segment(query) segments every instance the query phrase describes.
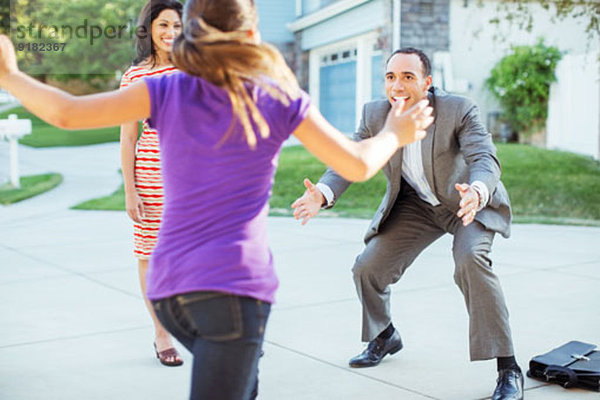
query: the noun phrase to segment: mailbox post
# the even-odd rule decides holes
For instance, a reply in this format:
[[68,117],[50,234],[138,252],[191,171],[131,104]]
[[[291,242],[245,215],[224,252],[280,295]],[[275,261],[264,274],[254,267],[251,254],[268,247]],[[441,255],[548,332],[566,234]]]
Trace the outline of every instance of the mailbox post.
[[18,164],[18,139],[32,132],[32,127],[31,120],[27,119],[18,119],[16,114],[10,114],[6,120],[0,120],[0,137],[10,142],[10,172],[11,184],[16,188],[20,188],[20,182]]

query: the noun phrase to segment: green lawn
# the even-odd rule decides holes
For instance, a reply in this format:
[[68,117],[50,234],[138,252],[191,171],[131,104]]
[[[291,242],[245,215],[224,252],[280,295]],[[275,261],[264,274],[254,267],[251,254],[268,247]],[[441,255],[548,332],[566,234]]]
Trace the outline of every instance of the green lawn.
[[71,207],[72,209],[85,210],[98,210],[121,211],[125,211],[125,202],[124,187],[122,184],[117,190],[110,195],[90,200],[84,202]]
[[[289,207],[294,200],[304,192],[303,179],[308,178],[315,184],[325,170],[325,166],[301,146],[283,148],[280,158],[279,165],[275,178],[275,183],[271,200],[271,215],[292,215],[293,210]],[[322,211],[321,214],[325,215],[364,218],[371,218],[385,192],[386,179],[381,171],[376,176],[368,181],[351,185],[333,209]]]
[[20,119],[32,119],[32,133],[19,140],[19,143],[33,147],[77,146],[95,144],[118,141],[120,132],[119,128],[115,127],[92,130],[80,131],[68,131],[59,129],[52,126],[41,120],[22,107],[19,107],[0,113],[0,119],[5,119],[10,114],[17,114]]
[[[283,148],[275,180],[271,201],[271,215],[292,215],[291,203],[304,192],[303,180],[306,177],[316,182],[325,170],[325,166],[301,146]],[[381,172],[367,182],[353,184],[348,190],[340,202],[336,205],[335,209],[322,211],[322,215],[329,216],[339,216],[361,218],[367,218],[371,217],[385,191],[385,177]],[[123,185],[110,195],[81,203],[71,208],[85,210],[125,210]]]
[[[498,144],[498,154],[503,167],[503,180],[510,194],[516,222],[556,223],[600,226],[600,163],[589,158],[565,152],[550,151],[517,144]],[[326,168],[303,148],[299,146],[283,148],[280,159],[271,201],[271,215],[291,215],[290,204],[304,192],[302,181],[306,177],[316,182]],[[365,218],[370,218],[377,207],[385,191],[385,178],[381,172],[369,181],[352,185],[332,210],[323,211],[321,215]],[[121,188],[112,195],[76,206],[81,209],[117,209],[124,210],[123,192]]]
[[20,188],[15,188],[9,183],[0,186],[0,204],[7,205],[32,197],[52,189],[61,183],[63,179],[62,175],[57,173],[50,173],[46,174],[20,177]]
[[544,150],[528,146],[513,144],[498,145],[498,153],[503,169],[502,179],[509,192],[516,220],[524,222],[555,222],[560,219],[567,223],[573,222],[600,224],[600,163],[588,157],[584,157],[566,152]]

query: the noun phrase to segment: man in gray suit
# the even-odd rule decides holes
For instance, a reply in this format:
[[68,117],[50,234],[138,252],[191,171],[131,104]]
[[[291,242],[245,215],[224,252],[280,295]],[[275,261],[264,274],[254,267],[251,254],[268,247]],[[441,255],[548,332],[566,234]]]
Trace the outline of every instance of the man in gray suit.
[[[497,359],[499,376],[492,400],[510,400],[523,399],[523,376],[514,356],[507,309],[498,277],[494,273],[489,255],[495,233],[509,237],[511,216],[509,197],[500,179],[501,170],[490,135],[481,123],[477,107],[468,99],[446,93],[432,86],[430,61],[422,51],[411,47],[395,51],[386,63],[385,86],[387,99],[365,104],[356,140],[361,140],[375,135],[381,130],[392,103],[403,100],[407,108],[427,97],[434,110],[435,121],[429,128],[425,139],[400,149],[383,168],[387,181],[386,192],[365,236],[366,248],[357,258],[353,268],[354,280],[363,311],[362,340],[369,343],[364,351],[349,361],[351,367],[369,367],[377,365],[385,355],[397,353],[402,347],[401,335],[393,326],[390,313],[390,285],[398,281],[415,259],[427,246],[446,233],[453,234],[454,279],[463,294],[470,319],[470,360]],[[316,185],[305,179],[306,192],[293,204],[295,217],[305,223],[317,214],[320,208],[331,208],[351,184],[329,169]]]

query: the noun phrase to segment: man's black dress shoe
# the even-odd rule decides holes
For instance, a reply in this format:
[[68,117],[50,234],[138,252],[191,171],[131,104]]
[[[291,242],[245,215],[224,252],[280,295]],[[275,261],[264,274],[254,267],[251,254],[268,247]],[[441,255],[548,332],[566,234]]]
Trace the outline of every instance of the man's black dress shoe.
[[524,380],[522,372],[510,369],[505,369],[500,371],[499,372],[499,376],[497,380],[497,385],[492,397],[492,400],[522,400],[524,397],[523,390]]
[[384,339],[378,337],[369,343],[366,349],[359,355],[353,358],[349,361],[349,365],[356,368],[365,367],[370,367],[378,365],[387,354],[394,354],[403,348],[402,341],[398,331],[394,329],[394,332],[390,338]]

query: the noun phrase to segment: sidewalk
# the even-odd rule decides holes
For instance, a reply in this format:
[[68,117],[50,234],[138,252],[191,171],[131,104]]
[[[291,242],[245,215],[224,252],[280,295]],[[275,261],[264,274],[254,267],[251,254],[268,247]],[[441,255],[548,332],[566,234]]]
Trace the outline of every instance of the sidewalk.
[[20,103],[18,102],[9,102],[7,103],[0,103],[0,113],[11,109],[20,105]]
[[[113,192],[118,184],[118,145],[111,144],[72,149],[20,149],[22,175],[52,171],[64,173],[65,183],[47,194],[7,207],[0,206],[0,350],[0,400],[187,399],[192,357],[182,349],[185,365],[179,368],[163,368],[153,356],[151,324],[139,294],[136,265],[132,253],[132,227],[124,213],[75,211],[67,208],[77,202]],[[367,220],[318,218],[304,227],[292,219],[274,217],[269,219],[270,239],[281,284],[266,334],[265,353],[260,365],[260,400],[403,399],[475,400],[489,398],[495,385],[495,361],[472,363],[468,362],[468,322],[462,297],[454,284],[450,236],[444,237],[425,251],[393,290],[392,311],[406,347],[401,352],[384,360],[377,368],[355,370],[347,366],[348,359],[363,350],[360,341],[360,307],[355,294],[350,270],[368,224]],[[572,339],[600,344],[600,320],[597,309],[600,305],[600,228],[529,225],[514,225],[511,240],[497,238],[492,255],[508,301],[517,357],[524,368],[530,358]],[[598,393],[565,389],[526,378],[526,400],[577,400],[598,399]],[[9,154],[0,142],[0,176],[4,176]]]

